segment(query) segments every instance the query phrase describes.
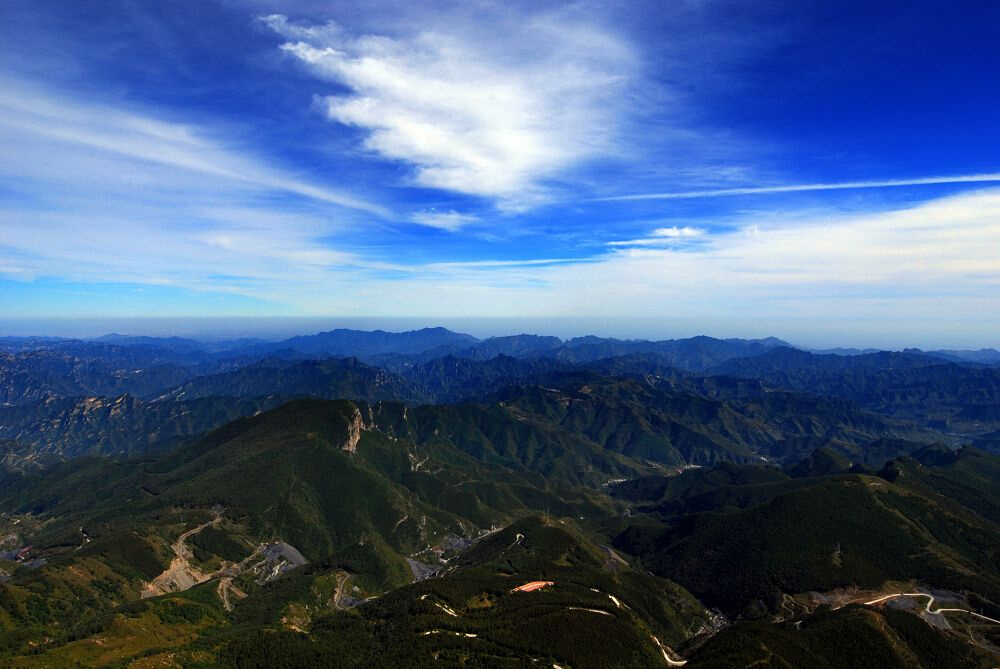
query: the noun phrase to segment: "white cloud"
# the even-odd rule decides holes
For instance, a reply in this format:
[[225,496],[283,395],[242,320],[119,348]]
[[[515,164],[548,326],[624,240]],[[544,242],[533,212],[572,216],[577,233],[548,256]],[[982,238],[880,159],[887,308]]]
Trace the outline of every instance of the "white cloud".
[[1000,189],[940,199],[902,210],[851,216],[820,214],[791,226],[783,221],[773,226],[764,215],[735,226],[731,231],[707,235],[699,246],[682,248],[630,248],[613,252],[601,264],[553,271],[547,277],[553,290],[572,296],[572,285],[594,276],[569,309],[582,309],[584,304],[602,304],[616,313],[656,308],[706,316],[726,309],[741,317],[751,313],[762,317],[808,313],[839,321],[859,317],[892,318],[894,314],[917,318],[964,312],[967,318],[985,317],[1000,320]]
[[627,45],[603,27],[579,23],[564,16],[521,16],[518,22],[478,27],[460,23],[443,29],[432,26],[415,34],[394,38],[378,35],[352,36],[333,23],[320,26],[291,24],[284,16],[270,15],[260,20],[288,41],[280,48],[307,65],[318,75],[347,88],[346,92],[322,98],[323,109],[332,121],[366,130],[365,148],[385,158],[413,165],[413,181],[419,185],[498,199],[502,208],[524,208],[545,198],[545,181],[580,163],[612,149],[617,118],[625,101],[621,98],[636,65]]
[[705,229],[688,226],[681,227],[673,226],[668,228],[658,228],[649,233],[648,237],[636,239],[612,241],[607,243],[608,246],[616,247],[637,246],[662,246],[691,241],[702,237],[705,233]]
[[425,226],[453,232],[465,226],[478,220],[476,216],[465,214],[452,210],[445,212],[432,211],[418,212],[412,216],[413,222]]
[[668,228],[657,228],[651,233],[653,237],[674,238],[691,238],[700,236],[705,233],[703,229],[686,226],[683,227],[673,226]]
[[908,209],[861,215],[819,214],[790,225],[784,220],[773,226],[766,215],[736,222],[729,231],[704,235],[697,246],[626,248],[576,263],[482,267],[458,264],[418,268],[406,281],[366,283],[368,295],[378,295],[376,316],[482,317],[509,316],[546,318],[591,316],[609,319],[682,319],[703,328],[729,320],[728,332],[733,335],[808,332],[817,341],[846,340],[852,327],[880,333],[881,341],[897,345],[913,336],[932,338],[935,332],[948,332],[952,340],[995,346],[1000,325],[1000,189],[934,200]]

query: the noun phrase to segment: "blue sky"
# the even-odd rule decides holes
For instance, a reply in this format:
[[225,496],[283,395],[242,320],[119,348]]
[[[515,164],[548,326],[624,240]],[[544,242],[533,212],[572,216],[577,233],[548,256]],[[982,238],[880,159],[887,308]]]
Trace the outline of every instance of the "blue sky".
[[0,8],[0,295],[6,318],[195,316],[406,317],[433,323],[480,317],[522,319],[592,319],[596,323],[633,324],[641,336],[777,336],[812,344],[1000,346],[1000,44],[1000,6],[991,2],[811,2],[433,3],[216,1],[90,3],[10,0]]

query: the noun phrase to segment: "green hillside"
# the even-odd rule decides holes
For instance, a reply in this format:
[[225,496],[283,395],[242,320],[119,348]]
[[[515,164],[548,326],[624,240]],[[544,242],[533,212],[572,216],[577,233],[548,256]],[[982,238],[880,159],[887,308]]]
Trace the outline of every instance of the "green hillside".
[[[555,387],[507,389],[485,403],[413,406],[392,402],[303,399],[233,422],[171,450],[124,459],[90,456],[5,470],[0,481],[0,567],[0,660],[17,667],[107,666],[262,667],[359,666],[663,666],[682,657],[692,666],[814,666],[850,666],[864,655],[877,667],[979,666],[1000,640],[989,622],[902,610],[903,604],[825,611],[821,602],[856,602],[901,588],[939,588],[956,606],[996,616],[1000,608],[1000,458],[969,448],[958,450],[886,437],[869,442],[868,468],[851,461],[835,443],[782,466],[763,462],[757,449],[779,448],[805,427],[750,417],[755,409],[660,387],[658,381],[585,377]],[[514,589],[535,580],[552,583],[531,593]],[[833,648],[837,636],[858,640],[855,648]]]
[[[989,466],[997,466],[994,457],[965,451],[947,465],[926,468],[915,460],[893,461],[882,476],[846,475],[763,484],[768,491],[757,504],[735,509],[731,501],[740,490],[729,490],[717,507],[682,517],[671,527],[634,526],[617,538],[614,545],[639,557],[647,568],[682,584],[706,602],[734,613],[751,611],[757,606],[774,609],[783,595],[850,587],[875,588],[890,580],[901,581],[917,580],[938,587],[977,593],[982,605],[995,612],[1000,601],[1000,526],[988,515],[995,510],[996,496],[975,500],[973,491],[988,492],[967,460],[986,458]],[[966,491],[967,501],[942,495],[948,485]],[[762,484],[739,486],[760,496]]]
[[806,618],[797,624],[742,623],[722,631],[695,652],[687,666],[703,669],[727,669],[731,667],[759,667],[770,669],[793,667],[811,667],[827,669],[846,667],[925,669],[985,669],[995,667],[996,657],[933,628],[909,613],[888,609],[877,612],[859,607],[850,607],[833,612],[827,611]]

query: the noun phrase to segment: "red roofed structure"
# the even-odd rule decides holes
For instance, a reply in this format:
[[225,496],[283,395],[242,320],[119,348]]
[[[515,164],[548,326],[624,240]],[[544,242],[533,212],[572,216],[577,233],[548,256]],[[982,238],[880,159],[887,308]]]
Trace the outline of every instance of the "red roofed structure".
[[554,582],[548,581],[533,581],[520,586],[512,590],[512,592],[530,592],[542,589],[543,588],[554,585]]

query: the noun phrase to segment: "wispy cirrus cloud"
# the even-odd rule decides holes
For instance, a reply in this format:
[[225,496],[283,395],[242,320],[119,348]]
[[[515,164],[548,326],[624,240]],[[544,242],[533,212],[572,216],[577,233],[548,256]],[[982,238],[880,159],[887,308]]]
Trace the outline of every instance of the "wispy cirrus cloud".
[[607,242],[607,246],[616,247],[641,246],[661,246],[693,241],[702,238],[706,233],[706,229],[689,226],[674,226],[655,229],[646,237],[628,240],[619,240]]
[[334,239],[344,232],[392,215],[386,208],[284,171],[193,124],[185,124],[51,92],[10,78],[2,80],[6,94],[0,102],[0,177],[4,186],[4,200],[0,208],[0,274],[13,280],[168,286],[190,290],[251,296],[280,301],[282,292],[301,281],[327,280],[340,271],[355,271],[359,263],[372,267]]
[[631,201],[692,199],[730,196],[840,190],[889,188],[898,187],[953,184],[970,184],[1000,182],[1000,173],[924,177],[920,178],[856,181],[827,183],[797,184],[753,187],[742,187],[669,192],[628,194],[597,198],[593,201]]
[[[0,100],[0,130],[15,134],[9,145],[35,145],[50,154],[63,153],[69,160],[48,166],[44,172],[51,179],[71,179],[82,174],[71,175],[68,169],[79,156],[90,154],[128,159],[177,171],[186,176],[200,176],[233,182],[241,187],[288,193],[382,217],[392,216],[387,208],[358,197],[326,187],[268,165],[265,161],[211,138],[205,130],[192,125],[173,122],[50,93],[16,80],[5,78],[0,81],[5,94]],[[9,154],[0,168],[15,177],[23,173],[35,178],[42,177],[40,173],[29,173],[32,166],[21,156]]]
[[416,213],[411,217],[413,222],[428,227],[435,228],[451,232],[456,231],[463,227],[479,220],[476,216],[461,213],[454,210],[442,211],[431,210]]
[[468,261],[438,262],[409,268],[415,273],[454,270],[477,269],[496,269],[526,267],[571,264],[576,264],[593,261],[593,258],[533,258],[520,260],[490,260]]
[[413,34],[392,37],[374,34],[355,34],[336,24],[296,24],[281,15],[261,16],[260,21],[286,40],[280,48],[323,78],[348,89],[344,92],[319,98],[321,106],[331,121],[365,130],[364,147],[379,156],[411,165],[414,184],[493,199],[506,209],[524,209],[546,198],[546,183],[577,164],[608,152],[613,145],[617,119],[627,101],[622,96],[637,66],[629,45],[602,25],[538,14],[518,17],[518,23],[479,26],[453,25],[442,31],[430,25]]

